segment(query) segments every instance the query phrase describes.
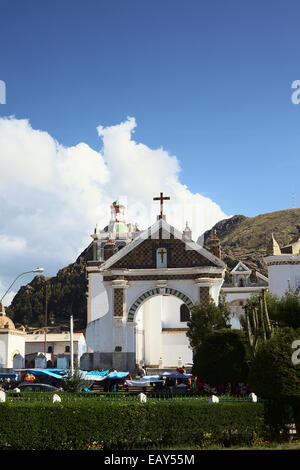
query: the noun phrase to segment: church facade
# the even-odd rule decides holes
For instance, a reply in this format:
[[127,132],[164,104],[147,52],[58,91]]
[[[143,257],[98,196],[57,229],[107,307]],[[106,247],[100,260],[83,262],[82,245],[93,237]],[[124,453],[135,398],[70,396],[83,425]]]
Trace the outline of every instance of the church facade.
[[[154,368],[169,368],[192,363],[193,356],[186,334],[190,311],[195,302],[205,304],[211,296],[217,304],[225,273],[225,264],[221,261],[217,237],[212,236],[210,252],[192,241],[190,228],[180,231],[168,224],[162,210],[156,222],[146,230],[140,232],[136,228],[116,237],[111,233],[107,234],[105,244],[100,233],[93,233],[94,247],[94,259],[87,264],[88,288],[88,320],[86,339],[94,360],[93,367],[112,368],[134,372],[137,366],[142,364]],[[123,248],[118,248],[116,242],[123,237]],[[119,212],[117,206],[116,221]]]

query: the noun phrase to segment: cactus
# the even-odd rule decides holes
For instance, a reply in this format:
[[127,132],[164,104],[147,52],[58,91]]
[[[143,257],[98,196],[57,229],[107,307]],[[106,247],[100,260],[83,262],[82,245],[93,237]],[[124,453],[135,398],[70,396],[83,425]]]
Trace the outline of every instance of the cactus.
[[266,291],[267,290],[263,289],[260,296],[253,302],[248,303],[245,307],[246,331],[248,342],[253,358],[260,343],[264,342],[272,336],[274,331],[270,321],[268,312],[266,296]]

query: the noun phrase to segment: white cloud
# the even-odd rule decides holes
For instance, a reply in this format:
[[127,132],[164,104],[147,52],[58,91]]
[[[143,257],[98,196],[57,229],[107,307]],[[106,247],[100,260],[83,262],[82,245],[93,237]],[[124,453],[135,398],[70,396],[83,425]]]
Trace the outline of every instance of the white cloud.
[[131,138],[137,123],[134,118],[128,118],[121,124],[105,128],[98,126],[98,132],[103,141],[102,154],[111,174],[111,189],[115,189],[113,197],[124,197],[128,210],[128,215],[133,221],[137,220],[140,225],[145,227],[151,225],[159,211],[159,202],[153,202],[153,197],[158,195],[163,191],[165,195],[170,196],[170,202],[166,202],[165,209],[169,222],[179,229],[183,229],[187,220],[196,240],[201,233],[213,226],[217,221],[228,217],[213,200],[198,194],[194,194],[184,185],[179,182],[180,165],[176,156],[172,156],[162,148],[152,149],[142,143],[138,143]]
[[[123,198],[127,204],[127,221],[137,222],[144,228],[154,222],[160,206],[151,199],[162,191],[172,199],[165,206],[169,222],[182,230],[187,219],[193,231],[193,238],[197,239],[198,235],[226,216],[217,204],[200,194],[194,194],[179,181],[180,167],[178,159],[161,148],[153,149],[132,139],[136,123],[134,118],[128,118],[122,123],[114,126],[97,128],[103,145],[99,153],[83,142],[71,147],[64,147],[46,132],[33,129],[27,119],[0,118],[0,279],[0,294],[19,273],[40,266],[45,267],[45,275],[55,275],[58,269],[73,261],[91,240],[89,236],[97,222],[100,228],[106,226],[110,214],[109,205],[115,198]],[[23,283],[29,282],[27,277]]]

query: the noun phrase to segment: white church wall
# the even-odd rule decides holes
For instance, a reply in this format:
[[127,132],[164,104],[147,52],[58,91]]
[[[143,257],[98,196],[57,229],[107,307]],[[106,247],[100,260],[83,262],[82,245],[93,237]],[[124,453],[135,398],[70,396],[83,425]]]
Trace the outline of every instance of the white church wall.
[[138,310],[135,321],[136,323],[135,335],[136,347],[136,362],[138,363],[142,362],[145,363],[145,342],[144,321],[144,314],[143,316],[144,309],[144,305],[142,305]]
[[161,323],[162,301],[162,296],[157,296],[150,299],[144,303],[144,320],[145,342],[145,363],[151,365],[158,365],[161,354]]
[[200,298],[199,293],[199,287],[195,282],[195,280],[182,280],[178,281],[174,280],[170,280],[169,282],[168,280],[168,287],[173,288],[178,290],[190,298],[193,303],[198,302]]
[[143,364],[145,361],[145,353],[144,334],[144,330],[139,329],[137,330],[136,331],[136,362],[138,363],[142,362]]
[[108,312],[109,308],[109,302],[108,293],[106,287],[103,282],[103,276],[99,273],[89,273],[89,314],[88,323],[102,317]]
[[183,364],[193,363],[193,355],[192,351],[189,347],[189,341],[185,334],[169,334],[162,334],[162,353],[163,367],[173,367],[178,365],[179,356],[181,358]]
[[108,313],[100,318],[92,322],[87,325],[86,334],[86,340],[87,344],[92,351],[95,352],[101,351],[102,352],[112,352],[113,338],[113,316]]
[[[183,303],[179,298],[172,296],[155,296],[145,301],[141,306],[133,322],[127,322],[127,318],[113,319],[114,290],[110,282],[102,282],[102,275],[97,273],[89,273],[89,301],[90,320],[87,326],[86,335],[87,344],[92,352],[114,353],[115,348],[123,353],[136,353],[136,362],[142,361],[149,365],[158,365],[162,356],[165,366],[177,366],[179,356],[185,362],[192,362],[192,352],[189,348],[189,343],[184,333],[180,335],[170,335],[169,339],[164,338],[169,335],[162,334],[162,328],[184,328],[188,325],[180,320],[180,307]],[[124,288],[124,297],[126,308],[126,316],[133,303],[146,291],[157,287],[158,280],[128,282],[128,288]],[[179,281],[173,280],[167,280],[166,286],[180,291],[194,302],[200,302],[200,289],[195,280],[184,279]],[[221,279],[211,290],[212,297],[217,297],[223,280]]]
[[0,367],[7,368],[13,368],[13,356],[18,353],[25,357],[25,334],[9,334],[8,332],[5,334],[0,334]]
[[[281,265],[274,265],[268,266],[269,289],[271,293],[279,297],[283,296],[289,288],[293,290],[297,289],[300,285],[300,264],[294,264],[296,265],[288,264],[283,264]],[[300,259],[300,257],[297,258]]]
[[7,334],[5,335],[0,335],[0,367],[4,368],[8,367],[7,364],[7,352],[8,344],[7,346],[8,340],[8,336]]
[[186,326],[186,322],[180,322],[180,307],[183,302],[179,298],[172,296],[162,296],[162,302],[163,306],[162,311],[162,328],[181,328]]
[[127,313],[134,302],[145,292],[150,289],[152,289],[156,287],[157,283],[157,281],[145,281],[141,282],[139,281],[137,282],[132,282],[130,283],[130,287],[129,289],[125,289],[125,298]]
[[225,280],[221,279],[220,280],[215,282],[212,286],[210,290],[210,294],[216,304],[218,304],[220,291],[222,285],[224,281]]
[[255,290],[252,291],[242,292],[226,293],[226,302],[230,303],[237,300],[245,300],[249,299],[252,295],[257,294],[261,291]]
[[23,335],[15,334],[13,335],[9,335],[8,344],[8,352],[7,350],[8,356],[8,368],[13,368],[13,356],[16,354],[21,354],[22,357],[25,357],[25,334]]

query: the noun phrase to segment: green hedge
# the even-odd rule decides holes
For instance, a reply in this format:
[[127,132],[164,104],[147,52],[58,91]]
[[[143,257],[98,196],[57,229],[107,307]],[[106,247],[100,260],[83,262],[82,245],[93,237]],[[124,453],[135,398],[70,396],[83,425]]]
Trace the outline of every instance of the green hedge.
[[184,445],[204,447],[215,443],[227,446],[238,444],[248,445],[265,436],[264,407],[262,403],[213,404],[191,401],[133,403],[123,402],[97,402],[93,400],[80,401],[75,403],[19,402],[8,402],[0,404],[0,449],[38,450],[59,449],[87,449],[91,448],[118,449],[153,449]]

